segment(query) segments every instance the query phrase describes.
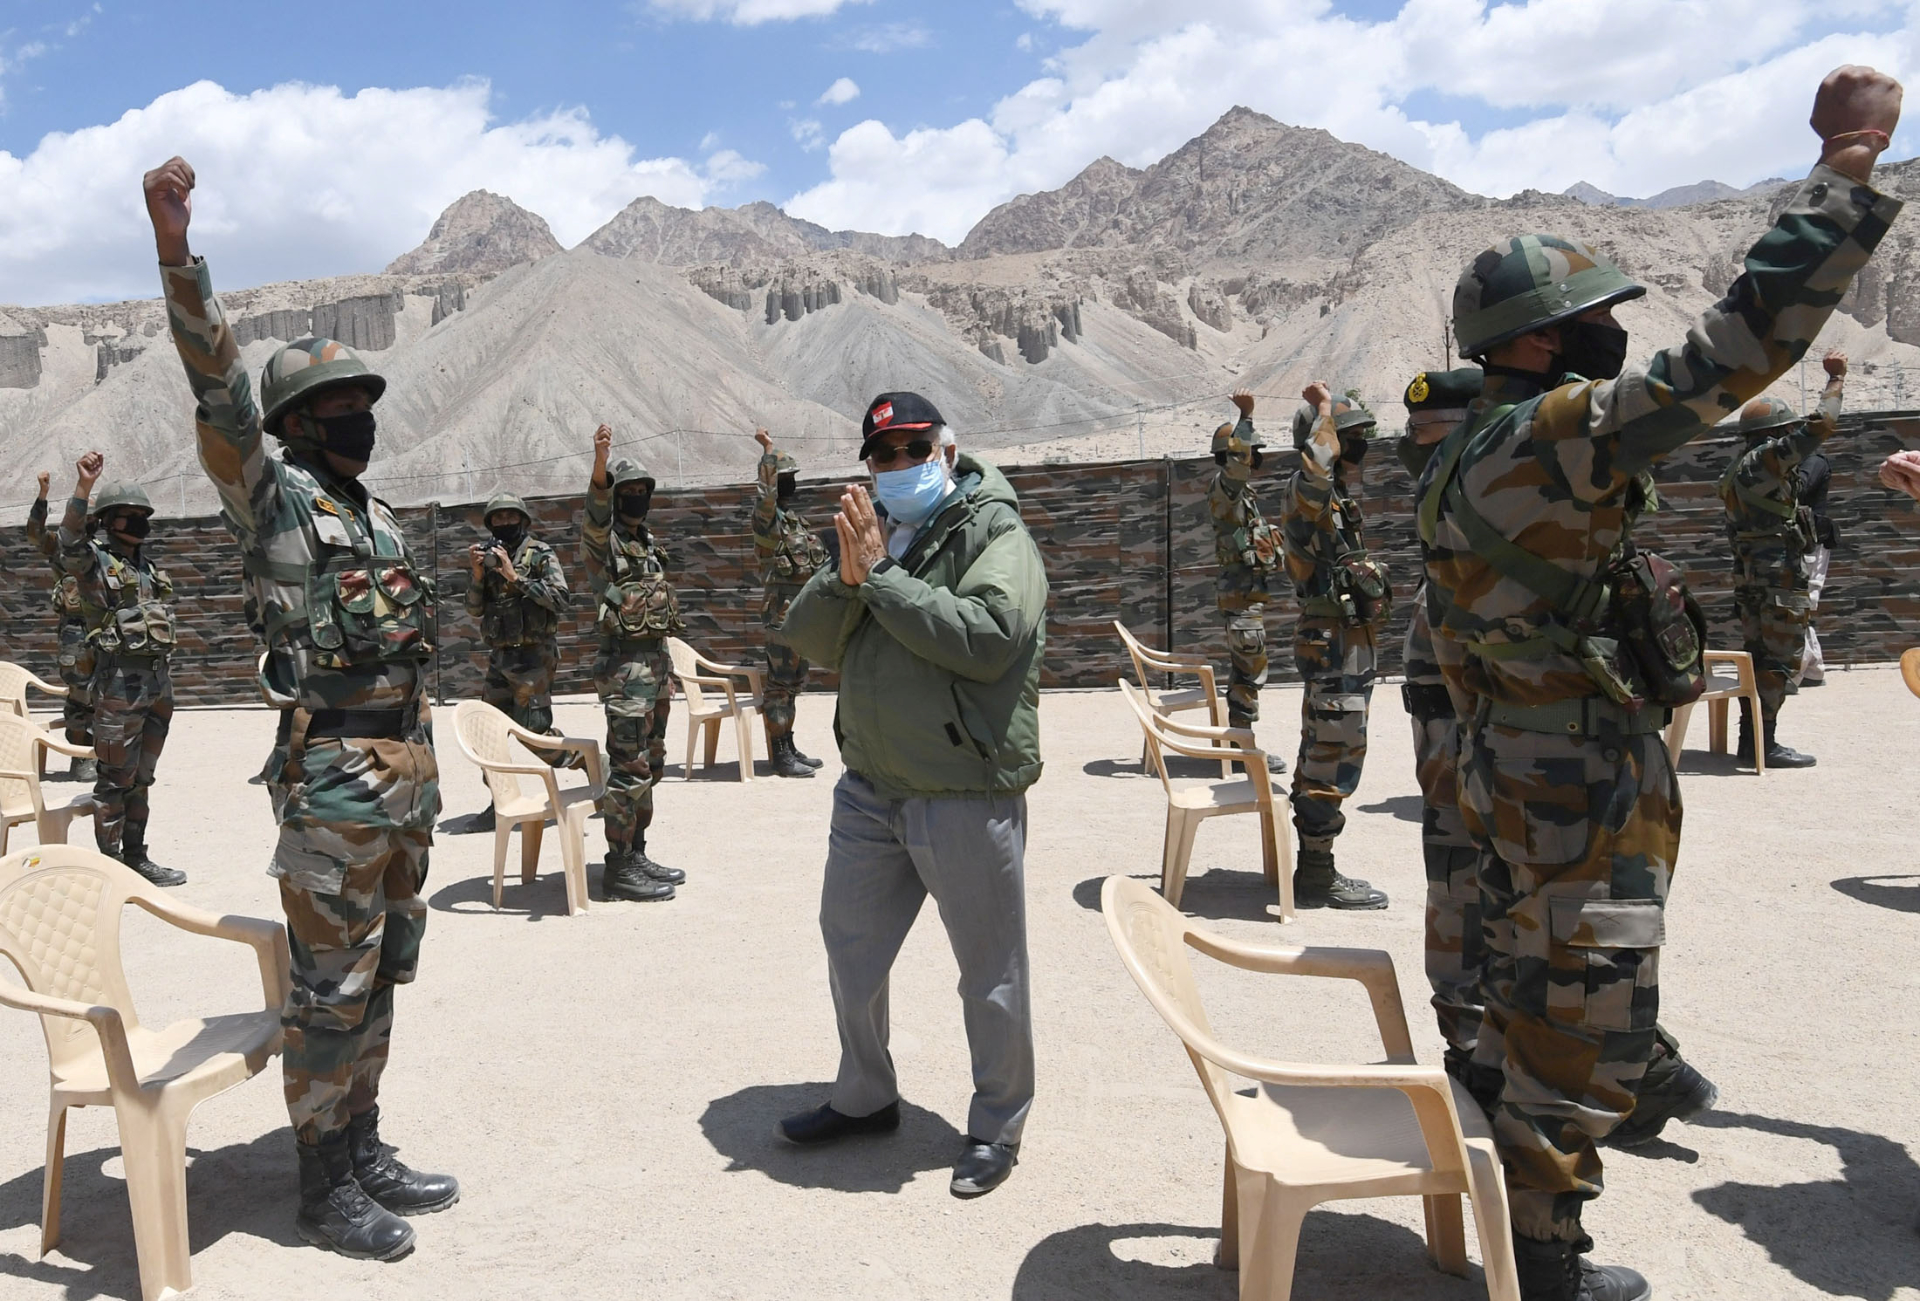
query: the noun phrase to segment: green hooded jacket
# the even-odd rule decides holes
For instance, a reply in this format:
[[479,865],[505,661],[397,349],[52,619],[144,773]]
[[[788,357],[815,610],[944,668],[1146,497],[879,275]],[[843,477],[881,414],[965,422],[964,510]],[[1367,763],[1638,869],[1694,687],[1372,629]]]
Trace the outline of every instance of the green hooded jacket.
[[781,636],[805,657],[841,673],[835,730],[846,768],[864,777],[883,798],[1002,795],[1023,791],[1040,777],[1038,690],[1048,586],[1040,554],[1019,516],[1016,494],[1002,472],[963,453],[957,457],[957,487],[900,562],[849,588],[832,565],[815,574],[791,605]]

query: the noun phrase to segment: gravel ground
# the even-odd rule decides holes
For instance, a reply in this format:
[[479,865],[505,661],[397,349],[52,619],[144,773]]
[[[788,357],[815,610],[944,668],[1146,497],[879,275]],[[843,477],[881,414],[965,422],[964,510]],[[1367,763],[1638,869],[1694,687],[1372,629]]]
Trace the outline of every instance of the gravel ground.
[[[1138,731],[1114,692],[1048,694],[1042,708],[1048,774],[1032,793],[1028,872],[1040,1091],[1015,1177],[992,1196],[962,1204],[945,1190],[970,1088],[953,965],[932,909],[922,916],[895,971],[893,1046],[907,1100],[900,1134],[829,1151],[793,1151],[771,1137],[777,1118],[821,1099],[838,1054],[815,916],[834,764],[815,780],[734,782],[730,740],[715,775],[662,784],[653,848],[692,878],[666,905],[599,904],[569,920],[551,842],[535,885],[510,884],[501,912],[489,907],[491,837],[458,833],[484,796],[442,721],[447,812],[428,884],[433,911],[419,983],[403,992],[383,1104],[386,1134],[419,1167],[456,1171],[466,1190],[458,1208],[418,1223],[419,1249],[392,1266],[356,1263],[300,1245],[292,1230],[295,1162],[274,1071],[208,1103],[193,1118],[189,1188],[197,1295],[204,1298],[492,1297],[1233,1298],[1236,1278],[1209,1264],[1218,1229],[1221,1132],[1185,1056],[1118,966],[1097,911],[1102,877],[1156,874],[1164,805],[1157,784],[1138,773]],[[1914,1077],[1920,875],[1905,844],[1920,707],[1889,669],[1861,669],[1790,701],[1782,737],[1821,756],[1819,768],[1756,778],[1698,750],[1680,764],[1689,814],[1665,950],[1663,1019],[1722,1090],[1720,1108],[1637,1155],[1607,1155],[1607,1193],[1586,1216],[1602,1258],[1636,1265],[1664,1298],[1920,1297],[1920,1130]],[[1340,861],[1392,893],[1389,911],[1270,921],[1252,819],[1212,820],[1201,830],[1184,907],[1224,933],[1265,942],[1383,947],[1394,955],[1421,1059],[1435,1062],[1441,1044],[1421,998],[1421,868],[1409,729],[1392,686],[1378,692],[1372,751]],[[30,1017],[3,1013],[0,1032],[0,1297],[137,1297],[129,1221],[112,1116],[92,1108],[69,1120],[64,1243],[38,1258],[45,1048]],[[261,710],[179,714],[155,795],[155,851],[193,876],[181,896],[209,909],[274,917],[278,896],[262,868],[273,830],[264,792],[246,783],[267,747],[272,720]],[[1297,1297],[1447,1299],[1485,1296],[1479,1280],[1442,1277],[1425,1263],[1416,1199],[1339,1203],[1307,1220]],[[1222,1038],[1283,1059],[1368,1061],[1379,1054],[1357,986],[1210,971],[1201,980]],[[134,910],[125,927],[129,969],[147,1020],[243,1008],[258,994],[247,952],[171,932]],[[1289,757],[1297,738],[1298,691],[1269,690],[1261,736]],[[830,755],[829,698],[802,701],[802,748]],[[563,728],[599,736],[598,709],[583,700],[560,706]]]

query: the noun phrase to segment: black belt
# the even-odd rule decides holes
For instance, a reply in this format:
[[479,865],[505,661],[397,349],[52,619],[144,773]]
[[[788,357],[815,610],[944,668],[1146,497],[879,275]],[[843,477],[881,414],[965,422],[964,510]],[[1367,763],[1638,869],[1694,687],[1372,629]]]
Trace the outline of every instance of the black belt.
[[1454,714],[1452,699],[1444,684],[1407,682],[1402,684],[1403,703],[1409,714],[1422,723],[1441,718],[1452,718]]
[[[308,739],[333,737],[347,738],[402,739],[409,733],[418,717],[416,708],[395,709],[312,709],[306,733]],[[281,710],[276,744],[287,745],[291,738],[293,709]]]

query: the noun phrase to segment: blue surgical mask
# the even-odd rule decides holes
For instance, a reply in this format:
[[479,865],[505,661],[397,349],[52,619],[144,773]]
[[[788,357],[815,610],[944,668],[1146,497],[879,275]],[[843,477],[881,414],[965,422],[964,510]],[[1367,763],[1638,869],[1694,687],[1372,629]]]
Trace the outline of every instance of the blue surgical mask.
[[937,455],[920,465],[877,473],[874,479],[875,494],[893,522],[917,528],[928,520],[949,491],[949,482],[943,457]]

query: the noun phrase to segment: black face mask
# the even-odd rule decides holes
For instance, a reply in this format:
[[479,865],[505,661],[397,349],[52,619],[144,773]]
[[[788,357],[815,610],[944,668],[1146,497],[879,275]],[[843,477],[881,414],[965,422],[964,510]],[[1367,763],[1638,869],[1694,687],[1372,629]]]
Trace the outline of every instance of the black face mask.
[[637,521],[645,518],[650,509],[651,496],[650,492],[629,492],[620,494],[616,500],[617,513],[623,518]]
[[110,527],[110,532],[123,534],[143,541],[150,534],[150,520],[146,515],[130,514],[116,519]]
[[1250,456],[1251,467],[1255,470],[1261,469],[1264,459],[1264,450],[1262,446],[1256,445],[1252,450]]
[[517,520],[508,525],[488,525],[489,533],[510,552],[517,550],[528,534],[528,526],[525,522]]
[[1618,378],[1627,355],[1628,332],[1623,328],[1598,322],[1573,320],[1561,325],[1561,349],[1556,358],[1563,376],[1575,376],[1592,381]]
[[776,499],[780,502],[786,502],[792,499],[797,493],[797,476],[790,474],[779,474],[776,479]]
[[1362,438],[1351,438],[1341,440],[1341,460],[1351,466],[1358,467],[1364,459],[1368,449],[1369,440]]
[[370,410],[327,417],[311,416],[306,417],[322,431],[322,447],[328,452],[348,461],[369,462],[376,440],[376,418]]

